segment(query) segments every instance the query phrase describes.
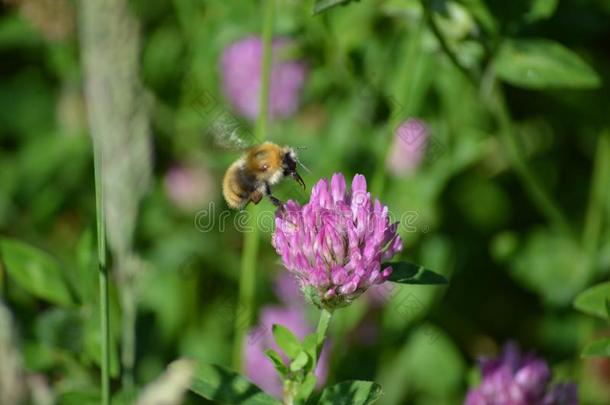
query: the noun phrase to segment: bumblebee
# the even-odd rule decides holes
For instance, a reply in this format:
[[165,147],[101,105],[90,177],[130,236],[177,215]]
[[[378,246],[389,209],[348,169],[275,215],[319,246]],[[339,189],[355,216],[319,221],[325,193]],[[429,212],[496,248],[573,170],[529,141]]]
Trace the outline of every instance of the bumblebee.
[[271,142],[264,143],[247,149],[244,154],[227,169],[223,181],[223,195],[229,207],[235,209],[242,209],[252,202],[257,205],[266,195],[270,200],[278,208],[282,207],[282,202],[271,194],[271,187],[287,177],[291,177],[305,189],[305,183],[295,169],[299,163],[296,152],[291,147],[278,145]]

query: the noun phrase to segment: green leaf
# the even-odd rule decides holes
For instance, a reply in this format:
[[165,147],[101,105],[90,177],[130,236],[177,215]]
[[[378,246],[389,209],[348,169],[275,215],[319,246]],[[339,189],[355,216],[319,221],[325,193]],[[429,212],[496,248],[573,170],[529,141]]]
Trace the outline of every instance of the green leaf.
[[595,341],[586,346],[582,353],[582,357],[610,357],[610,337],[606,337]]
[[493,34],[496,34],[498,30],[498,23],[489,10],[484,0],[463,0],[464,5],[468,8],[471,13],[482,27],[486,31]]
[[558,4],[558,0],[534,0],[528,13],[526,14],[525,19],[528,22],[533,22],[544,19],[550,18],[554,14]]
[[303,339],[302,348],[306,351],[308,355],[314,358],[316,357],[317,341],[317,337],[316,333],[313,333],[308,335]]
[[68,305],[72,303],[72,299],[65,280],[63,276],[61,267],[56,260],[47,253],[34,247],[19,241],[10,239],[2,239],[0,242],[0,254],[6,266],[8,274],[14,282],[25,290],[38,298],[60,305]]
[[295,372],[300,370],[304,368],[308,363],[310,358],[307,353],[303,350],[302,350],[291,363],[290,366],[290,371]]
[[408,262],[402,261],[400,262],[387,262],[382,264],[382,268],[392,267],[393,271],[388,280],[394,282],[404,284],[429,284],[433,285],[448,284],[447,279],[443,276],[425,268],[422,266]]
[[207,399],[217,402],[223,402],[232,404],[249,405],[281,405],[281,402],[265,393],[258,387],[243,376],[233,371],[218,365],[200,364],[191,382],[190,390]]
[[275,340],[277,344],[290,359],[295,359],[301,351],[301,345],[299,341],[296,337],[290,330],[283,326],[278,324],[274,324],[272,328],[273,335]]
[[609,282],[605,282],[592,287],[580,293],[574,301],[575,308],[587,314],[605,319],[610,319],[607,306],[607,302],[610,298],[610,280]]
[[273,363],[274,367],[279,374],[283,377],[287,375],[289,371],[279,354],[275,351],[271,349],[267,349],[264,353],[270,360]]
[[324,390],[318,403],[320,405],[363,405],[372,404],[381,397],[382,393],[381,387],[376,383],[368,381],[345,381],[324,389]]
[[318,14],[326,11],[334,7],[341,5],[346,5],[350,3],[355,0],[316,0],[316,2],[314,6],[314,14]]
[[494,63],[496,72],[499,77],[507,82],[517,86],[534,89],[557,88],[594,88],[599,86],[601,82],[596,72],[575,53],[557,42],[544,39],[513,39],[504,41]]
[[315,387],[317,379],[314,372],[308,372],[304,380],[300,385],[296,394],[295,400],[299,401],[297,400],[305,401],[309,398]]

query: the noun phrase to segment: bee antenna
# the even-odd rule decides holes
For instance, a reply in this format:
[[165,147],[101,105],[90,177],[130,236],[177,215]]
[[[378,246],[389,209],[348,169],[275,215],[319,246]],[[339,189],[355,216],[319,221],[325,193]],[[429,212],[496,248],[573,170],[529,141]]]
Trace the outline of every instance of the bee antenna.
[[310,169],[309,169],[299,160],[297,160],[297,162],[305,171],[309,173],[311,172]]

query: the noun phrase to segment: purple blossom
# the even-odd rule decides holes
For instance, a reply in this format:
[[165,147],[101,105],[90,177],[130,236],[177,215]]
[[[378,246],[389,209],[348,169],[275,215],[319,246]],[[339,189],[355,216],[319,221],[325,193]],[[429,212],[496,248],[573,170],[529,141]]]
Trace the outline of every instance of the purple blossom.
[[576,385],[567,383],[550,386],[551,372],[546,362],[542,359],[538,358],[531,354],[522,355],[516,345],[509,343],[505,347],[501,357],[494,359],[486,359],[481,361],[482,380],[478,388],[469,391],[465,401],[465,405],[573,405],[578,404]]
[[214,196],[214,192],[213,188],[214,180],[209,172],[198,167],[176,165],[171,167],[164,177],[163,182],[166,193],[172,202],[179,208],[184,211],[189,212],[194,211],[202,207],[205,202],[211,200]]
[[[224,50],[221,61],[223,90],[226,96],[238,112],[251,120],[255,120],[259,112],[259,105],[263,48],[261,38],[251,36],[231,44]],[[280,60],[278,54],[287,49],[291,43],[289,39],[280,37],[273,40],[273,58],[271,74],[269,101],[269,113],[272,118],[284,118],[294,114],[299,105],[300,93],[306,77],[306,69],[302,61]]]
[[386,165],[389,171],[393,174],[397,176],[407,175],[413,172],[420,164],[424,156],[428,141],[428,130],[426,126],[422,121],[415,119],[408,119],[401,124],[396,130],[394,139]]
[[402,241],[397,233],[398,222],[391,225],[387,208],[368,194],[365,176],[357,175],[353,178],[351,190],[347,189],[343,174],[334,174],[329,184],[327,179],[320,180],[313,188],[310,200],[304,207],[291,200],[276,214],[276,228],[272,238],[273,245],[283,261],[284,266],[297,278],[300,287],[307,299],[318,306],[330,309],[347,305],[372,286],[383,283],[391,275],[392,267],[381,268],[381,263],[391,258],[402,249]]

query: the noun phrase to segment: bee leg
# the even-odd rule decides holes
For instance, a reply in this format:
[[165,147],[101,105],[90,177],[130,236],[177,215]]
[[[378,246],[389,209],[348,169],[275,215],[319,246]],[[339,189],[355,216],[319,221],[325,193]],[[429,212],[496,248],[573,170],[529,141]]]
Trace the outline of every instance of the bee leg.
[[269,198],[273,205],[277,208],[284,210],[284,204],[278,199],[271,194],[271,190],[269,184],[265,183],[265,193]]
[[258,191],[254,191],[250,196],[250,201],[251,201],[256,205],[262,200],[263,194],[262,192]]
[[268,195],[269,198],[273,204],[275,206],[278,208],[283,208],[283,203],[278,199],[272,195]]

